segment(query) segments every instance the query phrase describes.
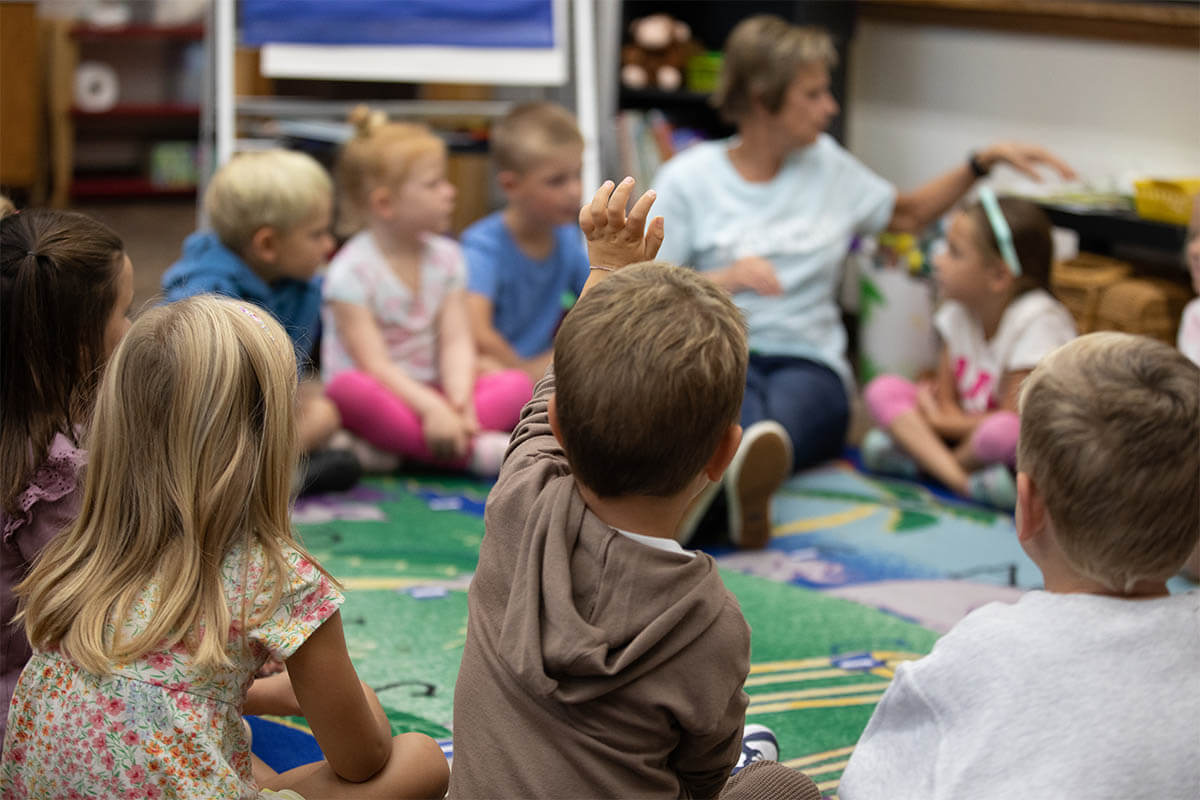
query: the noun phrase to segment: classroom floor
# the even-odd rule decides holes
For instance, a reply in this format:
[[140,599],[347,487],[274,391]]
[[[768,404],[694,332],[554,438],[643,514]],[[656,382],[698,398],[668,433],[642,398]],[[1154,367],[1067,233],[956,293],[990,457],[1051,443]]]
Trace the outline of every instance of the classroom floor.
[[[1010,516],[944,500],[919,485],[867,478],[845,460],[791,479],[773,506],[773,537],[768,549],[750,553],[711,548],[753,631],[749,721],[769,725],[779,737],[782,761],[810,773],[828,797],[835,793],[840,772],[898,662],[926,654],[939,634],[969,610],[990,600],[1011,600],[1039,581],[1038,573],[1017,546]],[[362,678],[376,689],[396,731],[417,730],[438,738],[448,756],[453,756],[452,709],[454,683],[465,637],[467,591],[483,534],[482,512],[489,485],[451,475],[404,474],[371,479],[349,493],[300,500],[293,515],[298,531],[313,554],[343,582],[348,598],[343,610],[348,645]],[[301,720],[254,720],[256,753],[278,770],[320,757]]]

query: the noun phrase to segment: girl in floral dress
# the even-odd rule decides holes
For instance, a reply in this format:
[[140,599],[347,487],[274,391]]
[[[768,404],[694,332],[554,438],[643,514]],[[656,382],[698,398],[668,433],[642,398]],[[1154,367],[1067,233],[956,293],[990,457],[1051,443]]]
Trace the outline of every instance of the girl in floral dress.
[[0,406],[4,413],[0,431],[0,741],[4,735],[9,702],[21,670],[32,654],[22,626],[9,624],[18,607],[12,587],[26,576],[37,554],[78,512],[82,491],[82,469],[86,460],[82,434],[102,367],[129,325],[127,317],[133,294],[132,268],[120,238],[108,227],[82,214],[45,210],[30,210],[0,218]]
[[[297,448],[292,406],[297,374],[289,337],[267,312],[238,301],[201,297],[154,309],[136,321],[112,357],[98,393],[89,444],[89,465],[79,518],[48,546],[17,590],[25,629],[35,651],[15,689],[0,766],[0,798],[256,798],[261,788],[316,797],[442,797],[449,773],[438,744],[418,733],[391,737],[389,723],[373,693],[359,682],[345,646],[336,584],[294,539],[289,526],[289,486]],[[277,775],[253,762],[240,716],[255,673],[269,657],[285,661],[294,695],[327,759]]]

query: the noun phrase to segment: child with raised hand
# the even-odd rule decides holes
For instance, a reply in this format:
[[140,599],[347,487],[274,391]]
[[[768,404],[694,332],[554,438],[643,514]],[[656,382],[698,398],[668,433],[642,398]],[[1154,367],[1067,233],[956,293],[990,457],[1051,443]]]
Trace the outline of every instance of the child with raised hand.
[[565,311],[580,292],[589,274],[587,251],[577,223],[580,204],[583,139],[571,112],[551,102],[520,104],[493,125],[490,134],[490,153],[497,170],[497,181],[507,200],[506,207],[469,226],[460,237],[468,265],[468,306],[481,364],[520,368],[538,381],[550,362],[554,334]]
[[203,293],[221,294],[265,307],[290,335],[303,378],[297,396],[297,422],[301,451],[305,456],[298,486],[301,494],[349,489],[357,482],[363,470],[351,450],[329,446],[342,421],[311,366],[320,327],[321,279],[318,274],[334,246],[331,233],[333,189],[329,174],[315,159],[303,153],[278,148],[238,154],[218,169],[205,191],[204,206],[212,230],[195,231],[184,243],[181,258],[164,273],[161,286],[168,303]]
[[289,789],[309,797],[441,797],[448,767],[436,743],[419,733],[391,737],[389,722],[373,694],[361,686],[347,653],[338,608],[343,598],[328,574],[297,544],[289,527],[290,473],[297,455],[293,402],[297,384],[295,358],[288,336],[266,311],[239,301],[201,296],[153,309],[137,321],[114,353],[99,390],[91,430],[86,488],[78,520],[49,546],[17,589],[23,601],[20,618],[36,651],[16,687],[0,772],[5,797],[134,796],[197,798],[260,796],[240,715],[253,674],[269,657],[286,661],[295,697],[327,759],[263,780],[271,790]]
[[625,216],[633,179],[606,182],[580,214],[592,268],[580,300],[565,319],[555,341],[554,359],[522,415],[487,507],[479,565],[470,589],[467,637],[454,697],[455,764],[451,775],[450,798],[685,797],[820,798],[810,779],[769,759],[779,755],[769,732],[744,731],[751,634],[733,595],[726,589],[710,555],[684,550],[673,535],[689,504],[709,482],[719,480],[738,447],[742,429],[737,423],[748,357],[745,321],[727,293],[695,272],[651,261],[664,237],[662,217],[645,226],[654,195],[646,192]]
[[464,258],[458,244],[442,235],[449,225],[456,191],[446,176],[446,145],[422,125],[392,123],[360,106],[351,118],[357,132],[340,155],[338,176],[350,229],[363,225],[332,260],[324,288],[325,305],[322,365],[329,395],[337,405],[347,429],[382,449],[422,463],[467,470],[481,476],[494,476],[521,407],[532,391],[526,373],[513,369],[477,376],[475,350],[466,303]]
[[1014,464],[1019,426],[1017,400],[1021,382],[1045,355],[1076,336],[1075,324],[1067,309],[1050,294],[1049,286],[1052,250],[1049,218],[1032,202],[1015,198],[998,199],[986,186],[979,192],[979,201],[954,215],[947,232],[945,248],[934,258],[935,277],[944,300],[933,321],[943,345],[934,383],[917,385],[895,375],[880,376],[867,385],[863,396],[874,421],[883,428],[870,431],[862,444],[863,462],[869,469],[913,478],[922,468],[959,495],[1005,509],[1012,509],[1017,493],[1010,466]]
[[120,238],[108,227],[82,214],[45,210],[29,210],[0,218],[0,405],[4,413],[0,431],[0,737],[4,731],[10,700],[20,672],[32,653],[22,626],[10,624],[18,606],[13,587],[26,576],[37,554],[76,516],[81,498],[81,471],[87,461],[84,434],[102,367],[128,327],[133,291],[132,268]]
[[971,613],[940,639],[929,656],[900,666],[851,757],[837,792],[841,798],[1067,798],[1194,797],[1200,785],[1200,674],[1200,591],[1169,595],[1166,583],[1197,544],[1200,520],[1200,369],[1166,344],[1143,337],[1107,332],[1082,336],[1042,359],[1021,390],[1016,522],[1018,542],[1044,575],[1044,591],[1030,591],[1013,605],[992,603]]

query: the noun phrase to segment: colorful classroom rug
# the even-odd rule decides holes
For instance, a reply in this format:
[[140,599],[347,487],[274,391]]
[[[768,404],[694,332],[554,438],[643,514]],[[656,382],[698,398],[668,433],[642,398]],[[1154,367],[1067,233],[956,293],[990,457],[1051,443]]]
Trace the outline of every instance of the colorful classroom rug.
[[[972,609],[992,600],[1013,601],[1022,591],[1039,585],[1040,575],[1017,544],[1011,517],[950,499],[922,485],[865,476],[847,460],[794,477],[779,493],[773,507],[774,536],[767,549],[753,553],[712,550],[753,631],[748,720],[770,726],[778,736],[783,761],[807,772],[830,797],[852,750],[899,662],[927,653],[939,634]],[[467,612],[466,594],[483,532],[482,515],[488,484],[433,474],[373,478],[352,492],[302,500],[293,516],[306,546],[346,587],[343,615],[348,645],[361,677],[376,690],[397,732],[422,731],[439,740],[452,757],[452,697],[465,635]],[[279,771],[321,757],[302,720],[253,719],[255,753]]]

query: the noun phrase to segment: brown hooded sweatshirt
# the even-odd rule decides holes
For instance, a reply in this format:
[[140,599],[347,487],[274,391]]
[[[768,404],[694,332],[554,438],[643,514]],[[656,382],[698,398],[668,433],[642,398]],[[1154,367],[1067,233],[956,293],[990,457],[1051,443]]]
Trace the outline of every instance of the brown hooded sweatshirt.
[[518,425],[497,483],[488,498],[479,564],[470,588],[467,638],[454,696],[454,759],[448,797],[458,800],[485,798],[711,798],[719,795],[737,758],[748,698],[742,688],[749,669],[750,631],[732,594],[726,589],[710,555],[667,552],[628,539],[600,520],[586,507],[548,422],[547,403],[555,388],[552,370],[539,384]]

